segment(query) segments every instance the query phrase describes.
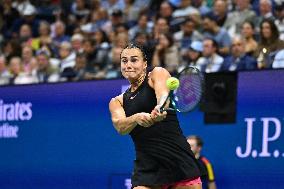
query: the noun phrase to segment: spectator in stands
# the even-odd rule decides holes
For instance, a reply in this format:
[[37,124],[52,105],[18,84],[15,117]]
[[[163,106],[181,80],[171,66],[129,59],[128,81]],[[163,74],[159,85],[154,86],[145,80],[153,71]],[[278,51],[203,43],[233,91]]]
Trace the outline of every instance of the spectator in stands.
[[115,31],[117,26],[122,25],[120,24],[125,24],[125,21],[123,17],[123,12],[120,10],[113,10],[110,17],[110,20],[107,21],[102,28],[102,30],[106,32],[109,35]]
[[83,50],[84,36],[82,34],[78,33],[74,34],[73,35],[71,38],[72,51],[73,49],[75,52],[75,53],[79,52],[83,52]]
[[[108,67],[106,71],[105,69],[105,74],[104,78],[109,79],[114,78],[118,78],[122,77],[121,73],[120,60],[120,55],[123,49],[123,47],[118,46],[114,46],[111,51],[109,59]],[[98,75],[99,74],[95,75],[98,76]]]
[[182,64],[179,66],[178,70],[179,72],[185,68],[185,67],[190,66],[196,66],[198,59],[202,56],[203,46],[202,42],[200,41],[192,41],[188,49],[187,49],[182,57]]
[[155,49],[152,60],[152,65],[153,67],[160,66],[166,68],[171,74],[175,74],[177,71],[177,69],[180,64],[180,55],[177,47],[174,43],[174,41],[171,35],[169,34],[160,34],[157,45],[156,44]]
[[64,42],[68,42],[70,41],[70,37],[66,35],[65,34],[65,27],[66,27],[64,22],[60,21],[56,21],[54,24],[54,34],[53,39],[52,39],[54,44],[56,48],[59,48],[61,43]]
[[75,61],[76,55],[72,50],[72,47],[70,43],[66,41],[65,41],[61,43],[59,51],[60,61],[60,72],[64,71],[64,69],[69,68],[71,67],[72,69],[75,65]]
[[105,32],[101,30],[98,30],[94,35],[94,47],[93,58],[91,61],[92,54],[91,56],[90,52],[86,51],[87,55],[87,61],[88,59],[87,66],[87,71],[92,72],[90,68],[89,60],[91,62],[93,62],[93,66],[94,72],[105,69],[105,68],[107,64],[108,54],[111,48],[110,43],[109,45],[109,40]]
[[17,9],[18,13],[19,12],[22,16],[27,7],[29,7],[31,4],[29,0],[16,0],[12,2],[12,7],[16,9]]
[[19,40],[13,39],[11,40],[5,40],[4,43],[3,41],[2,52],[7,59],[8,63],[10,61],[11,57],[17,56],[21,56],[21,47],[18,41]]
[[214,2],[213,9],[213,13],[216,17],[216,21],[218,26],[221,27],[223,27],[225,22],[227,18],[228,10],[228,6],[227,1],[223,0],[217,0],[215,1]]
[[[94,69],[95,65],[96,51],[95,53],[96,45],[96,41],[94,39],[90,38],[86,38],[86,39],[83,44],[83,51],[81,52],[84,52],[84,56],[86,57],[86,66],[85,66],[87,71],[92,72],[93,72],[96,70]],[[81,53],[80,51],[79,53]]]
[[198,16],[200,15],[199,10],[192,6],[191,1],[192,0],[181,0],[178,8],[173,12],[173,16],[174,18],[181,17],[196,16],[196,15]]
[[23,66],[20,57],[12,57],[9,64],[9,68],[11,76],[9,85],[10,84],[23,84],[38,83],[37,78],[30,74],[23,71]]
[[135,0],[134,5],[136,7],[140,8],[140,11],[143,11],[148,10],[150,3],[154,1],[150,0],[138,0],[140,1],[136,0]]
[[236,2],[237,10],[234,11],[230,13],[228,13],[228,16],[224,24],[224,26],[228,31],[231,37],[235,36],[236,34],[240,34],[242,24],[246,21],[255,21],[256,17],[256,16],[255,12],[251,9],[250,4],[250,0],[236,0]]
[[22,25],[26,24],[30,26],[32,31],[32,36],[34,37],[38,37],[38,30],[40,21],[36,18],[36,9],[33,5],[29,4],[27,4],[27,5],[22,8],[24,8],[23,11],[18,11],[22,13],[20,18],[19,18],[14,22],[11,31],[12,29],[12,35],[13,37],[17,37],[18,35],[18,33]]
[[125,8],[123,10],[123,14],[125,18],[125,20],[128,26],[130,26],[130,27],[135,25],[138,19],[140,8],[135,6],[134,4],[135,0],[124,0],[125,6]]
[[274,59],[272,66],[272,68],[276,69],[279,68],[284,68],[284,49],[281,49],[283,50],[278,51]]
[[11,29],[12,29],[13,24],[15,21],[15,20],[19,18],[19,12],[13,7],[12,6],[12,0],[4,0],[0,6],[0,14],[2,17],[3,26],[2,27],[1,32],[4,36],[6,38],[10,38],[12,33]]
[[50,55],[48,51],[39,49],[36,54],[36,58],[38,63],[38,67],[36,75],[37,79],[38,77],[38,82],[41,83],[51,82],[55,82],[59,81],[59,70],[51,64],[50,59]]
[[242,26],[242,31],[241,33],[244,39],[245,47],[245,52],[250,55],[254,55],[255,52],[257,48],[258,44],[254,38],[254,33],[255,33],[254,29],[254,25],[253,23],[249,21],[245,21]]
[[193,2],[192,0],[192,5],[200,11],[198,12],[202,15],[201,16],[208,14],[211,10],[207,5],[206,1],[204,0],[194,0]]
[[[0,12],[0,43],[1,43],[3,39],[3,35],[2,28],[4,24],[3,20],[3,16]],[[0,6],[0,10],[1,12],[1,8]]]
[[114,46],[120,47],[123,48],[127,45],[129,41],[128,34],[126,33],[117,33],[114,37],[112,44]]
[[95,12],[99,10],[100,8],[101,10],[101,0],[90,0],[89,3],[90,1],[89,5],[90,4],[89,6],[91,11],[94,11]]
[[202,72],[210,73],[219,71],[223,63],[224,59],[217,53],[218,49],[218,45],[216,41],[212,39],[208,38],[204,40],[203,41],[203,48],[202,57],[199,58],[196,64],[197,66],[200,70]]
[[53,48],[52,39],[50,35],[51,33],[50,25],[49,23],[45,21],[41,21],[39,27],[39,37],[32,40],[32,44],[33,50],[37,50],[43,46],[46,46],[50,48],[51,49]]
[[203,38],[202,34],[196,29],[196,23],[191,19],[187,19],[182,23],[181,27],[181,31],[174,33],[174,39],[180,50],[181,49],[183,52],[183,49],[187,49],[188,48],[192,41],[198,40],[202,40]]
[[17,42],[19,42],[21,46],[27,45],[31,45],[32,41],[32,32],[30,26],[27,24],[23,24],[20,28],[18,37],[19,41]]
[[102,2],[101,0],[101,5],[104,9],[108,11],[109,15],[111,15],[114,11],[119,10],[121,11],[124,10],[125,6],[125,4],[123,0],[103,0]]
[[259,3],[260,18],[261,18],[260,22],[264,19],[269,19],[274,20],[275,18],[273,14],[272,5],[272,1],[270,0],[260,0]]
[[78,23],[80,25],[86,22],[87,20],[88,15],[89,17],[90,11],[87,7],[86,1],[84,0],[75,0],[71,6],[71,14],[73,14],[75,16],[76,20]]
[[[75,75],[76,76],[72,79],[75,81],[77,81],[89,79],[93,79],[93,77],[88,77],[90,78],[86,77],[89,75],[87,75],[86,64],[87,58],[85,53],[83,52],[78,52],[76,55],[76,63],[74,67]],[[91,73],[90,75],[92,75]]]
[[275,20],[275,24],[278,28],[278,30],[280,34],[280,39],[283,40],[284,40],[284,2],[282,2],[278,3],[275,7],[275,15],[276,19]]
[[[202,65],[203,72],[215,72],[223,61],[219,55],[230,58],[235,57],[233,45],[230,52],[231,41],[230,35],[241,34],[244,38],[245,44],[245,52],[258,58],[258,68],[270,68],[277,52],[278,58],[274,60],[273,67],[279,67],[282,59],[280,50],[284,47],[283,42],[279,40],[279,32],[274,32],[272,24],[262,22],[259,33],[257,24],[269,18],[275,19],[274,25],[278,26],[278,30],[282,34],[284,30],[283,18],[284,14],[284,4],[270,0],[260,0],[256,12],[260,11],[260,17],[256,18],[255,14],[251,7],[249,0],[215,0],[211,11],[207,8],[211,6],[213,1],[197,0],[172,0],[168,1],[160,0],[156,1],[144,0],[139,1],[129,0],[105,0],[101,1],[95,0],[73,0],[71,6],[65,2],[53,1],[4,0],[0,6],[0,29],[4,38],[4,42],[0,35],[1,52],[9,63],[11,57],[20,56],[26,51],[27,57],[22,57],[21,62],[24,73],[33,75],[38,65],[39,59],[27,50],[32,47],[32,52],[45,49],[49,52],[48,58],[52,68],[59,69],[62,73],[66,66],[74,71],[76,52],[84,51],[86,58],[86,72],[94,74],[88,78],[103,78],[107,77],[114,78],[119,67],[109,58],[116,57],[120,48],[124,48],[129,40],[142,45],[148,58],[148,65],[159,65],[164,66],[171,72],[175,73],[177,68],[187,63],[191,65],[196,62],[197,67]],[[207,48],[196,48],[196,43],[191,41],[201,41],[205,38],[212,38],[219,45]],[[167,36],[171,31],[176,43],[171,47],[164,44],[171,43]],[[43,5],[48,5],[49,15],[45,14]],[[69,50],[66,44],[61,47],[62,42],[72,42]],[[202,25],[198,15],[205,15]],[[166,55],[172,57],[172,62],[166,59]],[[66,4],[66,7],[59,7],[59,4]],[[230,34],[222,26],[229,28]],[[272,8],[275,3],[275,16]],[[257,41],[260,37],[259,48]],[[144,11],[148,7],[149,12]],[[228,10],[234,11],[228,14]],[[164,47],[159,50],[163,43]],[[256,0],[251,3],[255,5]],[[149,5],[156,5],[150,8]],[[280,34],[280,39],[284,37]],[[200,49],[204,50],[201,54]],[[136,19],[139,14],[139,20]],[[48,24],[53,22],[52,26]]]
[[152,36],[153,34],[153,38],[155,41],[155,43],[157,39],[158,40],[160,34],[165,34],[169,33],[170,29],[169,24],[167,20],[167,19],[161,17],[159,18],[155,21]]
[[4,55],[0,55],[0,85],[5,85],[9,83],[9,80],[11,76],[7,68],[6,61],[6,59]]
[[128,33],[129,35],[129,39],[132,40],[133,40],[136,35],[139,31],[140,34],[141,32],[143,33],[147,33],[149,36],[152,30],[152,28],[148,23],[147,15],[145,14],[141,14],[139,17],[138,22],[139,23],[135,26],[131,28],[130,29]]
[[172,15],[174,10],[171,4],[167,1],[163,1],[160,6],[159,9],[158,13],[158,17],[162,17],[166,19],[168,19],[166,20],[170,23],[173,19]]
[[21,58],[19,57],[12,57],[9,63],[9,71],[11,75],[11,77],[9,83],[10,84],[15,84],[14,81],[18,75],[23,72],[21,61]]
[[261,22],[260,27],[260,42],[257,49],[256,53],[256,57],[258,57],[258,68],[271,68],[272,63],[275,56],[277,52],[278,51],[284,48],[284,43],[283,41],[279,39],[279,32],[273,20],[267,19],[265,19]]
[[187,142],[190,144],[192,152],[193,152],[200,165],[201,173],[203,173],[203,176],[201,176],[202,183],[202,187],[208,189],[214,189],[218,188],[216,186],[214,172],[212,166],[212,165],[209,160],[202,155],[201,156],[203,146],[203,142],[201,138],[199,136],[193,135],[187,137]]
[[25,73],[32,74],[37,68],[37,63],[34,56],[32,47],[28,45],[26,45],[22,47],[21,62],[23,70]]
[[259,33],[261,25],[260,27],[260,23],[261,24],[263,20],[268,19],[275,20],[275,18],[273,14],[272,3],[272,1],[270,0],[259,0],[259,4],[258,9],[259,14],[254,23],[255,23],[257,35]]
[[216,20],[218,18],[211,13],[206,15],[203,18],[203,26],[204,32],[203,34],[205,38],[209,38],[214,39],[217,43],[219,47],[219,53],[224,56],[228,55],[230,46],[231,44],[231,39],[228,33],[225,29],[218,26]]
[[220,70],[221,71],[237,71],[248,70],[252,70],[257,68],[257,62],[255,58],[245,53],[245,41],[240,37],[234,37],[232,41],[231,50],[231,55],[227,56],[224,60],[224,62],[221,67]]
[[40,0],[42,1],[35,0],[31,0],[31,3],[36,7],[37,11],[37,16],[42,22],[43,20],[50,23],[54,21],[54,13],[61,10],[62,5],[61,1],[55,0]]
[[96,75],[97,78],[106,78],[108,79],[113,78],[117,78],[121,77],[120,64],[120,53],[128,43],[129,39],[128,38],[128,34],[126,33],[119,33],[115,35],[112,44],[112,48],[109,53],[108,56],[107,63],[103,70],[99,71]]
[[129,26],[128,28],[127,24],[123,23],[122,24],[118,24],[115,28],[113,32],[116,34],[120,33],[124,33],[128,35],[129,30]]
[[98,10],[95,10],[90,13],[90,17],[86,24],[83,24],[80,28],[84,33],[88,34],[92,34],[98,30],[107,27],[106,25],[108,22],[108,14],[106,10],[102,8],[98,8]]

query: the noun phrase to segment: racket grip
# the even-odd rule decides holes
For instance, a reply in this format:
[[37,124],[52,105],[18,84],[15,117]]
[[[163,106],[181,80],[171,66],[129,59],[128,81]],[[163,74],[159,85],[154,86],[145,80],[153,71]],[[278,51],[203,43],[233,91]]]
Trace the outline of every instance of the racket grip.
[[166,111],[164,107],[161,107],[160,110],[160,112]]
[[160,112],[166,111],[163,105],[161,108],[160,106]]
[[165,107],[167,102],[170,97],[170,93],[166,98],[166,99],[162,101],[163,103],[161,107],[160,108],[160,112],[161,112],[165,111]]
[[160,108],[160,112],[166,111],[172,109],[170,108],[165,108],[166,105],[168,101],[172,96],[173,95],[173,91],[171,90],[167,96],[165,100],[162,101],[163,103],[161,107]]
[[162,108],[161,107],[160,112],[169,111],[177,111],[173,108]]

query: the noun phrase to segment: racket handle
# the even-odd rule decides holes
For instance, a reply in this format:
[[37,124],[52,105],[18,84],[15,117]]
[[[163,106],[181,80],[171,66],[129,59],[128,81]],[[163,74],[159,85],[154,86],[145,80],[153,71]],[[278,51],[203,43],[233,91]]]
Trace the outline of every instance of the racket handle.
[[164,101],[161,107],[160,108],[160,112],[167,111],[168,108],[165,108],[166,105],[169,98],[170,99],[171,98],[173,91],[171,90],[168,95],[166,99]]
[[176,111],[176,109],[172,108],[163,108],[159,110],[161,111],[159,112],[168,111]]

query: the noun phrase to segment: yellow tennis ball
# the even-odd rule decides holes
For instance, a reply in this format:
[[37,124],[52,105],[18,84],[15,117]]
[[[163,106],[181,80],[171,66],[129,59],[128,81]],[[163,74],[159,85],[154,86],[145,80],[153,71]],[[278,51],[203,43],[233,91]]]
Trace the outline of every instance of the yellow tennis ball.
[[166,80],[166,86],[169,87],[167,88],[171,90],[175,90],[179,87],[179,83],[180,84],[178,79],[174,77],[171,77]]

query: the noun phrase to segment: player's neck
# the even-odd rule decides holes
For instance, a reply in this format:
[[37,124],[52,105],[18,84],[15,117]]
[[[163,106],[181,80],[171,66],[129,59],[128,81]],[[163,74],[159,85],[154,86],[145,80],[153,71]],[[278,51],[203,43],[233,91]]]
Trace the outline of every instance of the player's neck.
[[138,79],[132,82],[130,82],[131,86],[131,91],[135,91],[143,82],[145,79],[146,73],[143,73]]

